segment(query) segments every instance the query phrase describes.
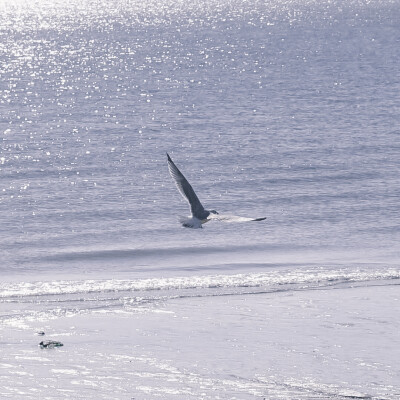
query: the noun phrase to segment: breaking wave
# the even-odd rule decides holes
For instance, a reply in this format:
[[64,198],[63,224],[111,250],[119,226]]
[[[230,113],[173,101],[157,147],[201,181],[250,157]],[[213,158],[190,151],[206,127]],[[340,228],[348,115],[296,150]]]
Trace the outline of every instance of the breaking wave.
[[0,298],[5,298],[50,295],[58,295],[121,292],[151,292],[163,290],[174,291],[196,289],[224,289],[247,288],[262,288],[268,291],[310,289],[335,285],[400,279],[400,268],[392,267],[385,268],[381,266],[377,269],[369,267],[353,268],[313,268],[277,269],[260,273],[220,274],[201,276],[151,278],[145,279],[61,280],[29,282],[9,282],[0,284]]

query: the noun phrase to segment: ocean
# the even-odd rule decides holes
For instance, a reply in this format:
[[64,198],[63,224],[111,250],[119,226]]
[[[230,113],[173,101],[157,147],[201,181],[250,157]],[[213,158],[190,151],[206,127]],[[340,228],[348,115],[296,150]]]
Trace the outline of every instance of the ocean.
[[[0,4],[0,393],[1,399],[291,399],[400,399],[400,306],[400,71],[400,2],[396,0],[345,1],[211,0],[198,1],[74,0],[2,0]],[[200,229],[183,228],[178,219],[191,213],[168,172],[167,151],[194,188],[205,208],[245,217],[266,217],[265,221],[236,223],[210,221]],[[40,340],[60,340],[65,346],[54,349],[40,349]]]

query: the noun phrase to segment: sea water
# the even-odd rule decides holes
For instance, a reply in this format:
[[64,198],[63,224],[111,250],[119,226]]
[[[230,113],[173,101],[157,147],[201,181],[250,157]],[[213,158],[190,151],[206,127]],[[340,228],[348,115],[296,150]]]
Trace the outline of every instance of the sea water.
[[[0,1],[0,317],[1,367],[0,390],[1,398],[148,399],[189,399],[400,398],[399,344],[400,212],[400,70],[400,3],[394,0],[348,1],[207,0],[200,2],[168,1],[8,1]],[[168,173],[166,151],[189,180],[206,209],[247,217],[267,217],[265,221],[241,223],[208,222],[203,229],[184,229],[178,219],[190,213]],[[40,350],[35,332],[45,330],[48,338],[64,342],[62,349]]]

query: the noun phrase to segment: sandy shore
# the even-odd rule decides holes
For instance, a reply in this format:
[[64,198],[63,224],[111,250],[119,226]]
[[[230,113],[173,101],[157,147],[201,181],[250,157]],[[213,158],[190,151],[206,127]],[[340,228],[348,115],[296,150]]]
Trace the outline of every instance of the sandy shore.
[[[120,309],[101,309],[79,315],[67,312],[50,320],[24,322],[24,326],[5,326],[1,331],[2,356],[0,364],[0,396],[5,399],[171,399],[313,399],[360,398],[392,399],[400,398],[400,369],[398,361],[400,357],[400,287],[391,281],[367,286],[352,287],[344,286],[314,290],[199,297],[182,297],[145,306]],[[51,350],[40,349],[37,344],[44,338],[34,335],[39,330],[47,331],[44,339],[61,340],[65,347]]]

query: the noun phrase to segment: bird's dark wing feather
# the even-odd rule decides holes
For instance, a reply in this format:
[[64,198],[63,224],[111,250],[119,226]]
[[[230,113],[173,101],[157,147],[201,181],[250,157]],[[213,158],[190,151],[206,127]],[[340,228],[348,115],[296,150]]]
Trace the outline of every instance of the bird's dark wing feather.
[[205,210],[194,191],[192,187],[182,173],[181,173],[167,153],[168,161],[168,166],[170,174],[174,180],[178,189],[184,198],[189,202],[191,209],[192,215],[197,218],[202,219],[202,214],[204,214]]

